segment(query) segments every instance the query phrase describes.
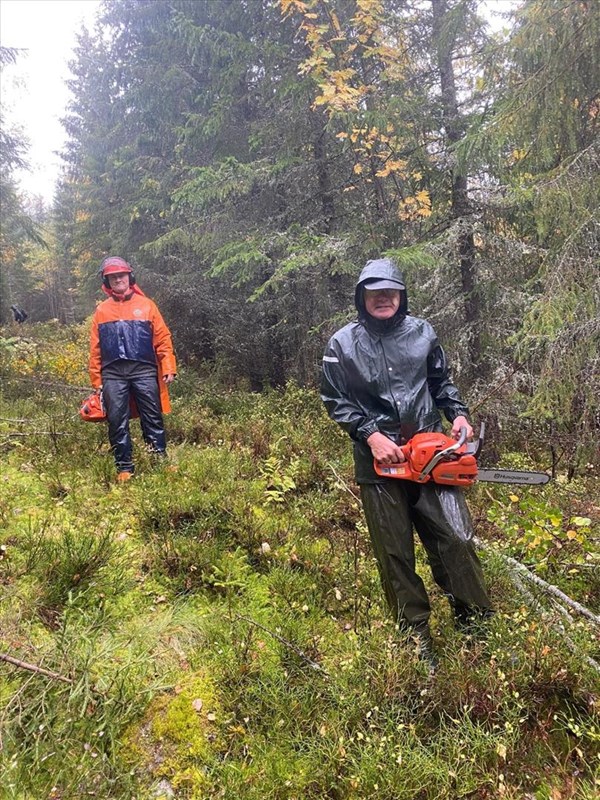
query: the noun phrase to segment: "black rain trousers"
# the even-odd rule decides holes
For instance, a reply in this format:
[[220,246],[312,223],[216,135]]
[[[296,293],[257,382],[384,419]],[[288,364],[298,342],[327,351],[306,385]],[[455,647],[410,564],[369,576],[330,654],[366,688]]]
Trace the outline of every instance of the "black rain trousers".
[[112,363],[102,370],[103,398],[107,413],[109,439],[118,472],[133,472],[132,444],[129,426],[131,411],[129,398],[133,398],[138,409],[144,442],[152,452],[163,455],[166,451],[166,440],[159,392],[157,368],[146,363],[128,360],[122,360]]
[[434,579],[447,596],[457,617],[467,613],[484,614],[492,608],[484,583],[482,569],[472,541],[473,529],[471,518],[462,492],[456,488],[427,483],[423,485],[401,480],[389,480],[384,483],[361,485],[361,498],[387,601],[397,621],[405,625],[420,627],[427,623],[430,615],[430,603],[422,580],[415,570],[414,526],[426,550]]

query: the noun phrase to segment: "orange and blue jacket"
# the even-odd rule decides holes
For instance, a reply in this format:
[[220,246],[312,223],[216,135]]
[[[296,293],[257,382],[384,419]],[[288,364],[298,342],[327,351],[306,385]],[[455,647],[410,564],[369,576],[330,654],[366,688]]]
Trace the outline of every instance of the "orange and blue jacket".
[[176,374],[176,362],[173,350],[171,334],[155,303],[144,295],[132,293],[120,299],[110,297],[98,305],[92,319],[90,347],[89,374],[93,388],[98,389],[102,384],[101,369],[118,360],[124,359],[157,365],[162,409],[165,413],[171,410],[167,387],[162,379],[163,375]]

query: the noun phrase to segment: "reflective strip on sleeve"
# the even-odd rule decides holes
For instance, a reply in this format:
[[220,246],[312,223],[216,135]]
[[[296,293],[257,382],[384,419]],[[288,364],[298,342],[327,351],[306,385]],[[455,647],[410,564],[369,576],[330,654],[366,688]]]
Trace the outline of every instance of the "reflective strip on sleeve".
[[335,363],[339,363],[339,359],[335,357],[325,356],[323,356],[323,361],[328,362]]

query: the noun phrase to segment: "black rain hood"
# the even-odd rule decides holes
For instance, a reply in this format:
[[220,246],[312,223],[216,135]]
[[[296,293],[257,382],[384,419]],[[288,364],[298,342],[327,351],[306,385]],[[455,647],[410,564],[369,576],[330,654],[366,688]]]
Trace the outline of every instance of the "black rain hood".
[[[367,262],[360,275],[355,290],[355,305],[357,309],[360,321],[374,331],[379,333],[383,333],[394,328],[402,322],[408,312],[408,301],[406,288],[403,276],[393,259],[383,258]],[[364,301],[364,289],[370,282],[374,282],[378,280],[390,280],[398,283],[398,287],[401,291],[400,305],[398,310],[394,316],[387,320],[377,320],[366,312]]]

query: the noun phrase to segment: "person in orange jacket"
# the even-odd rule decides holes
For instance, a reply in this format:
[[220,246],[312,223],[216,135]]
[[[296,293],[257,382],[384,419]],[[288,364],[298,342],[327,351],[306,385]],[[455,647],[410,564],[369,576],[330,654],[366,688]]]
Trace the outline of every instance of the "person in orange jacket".
[[166,455],[166,439],[162,414],[171,411],[167,386],[176,378],[176,364],[170,332],[156,305],[137,286],[132,268],[123,258],[111,256],[103,260],[100,270],[103,291],[109,297],[97,306],[91,322],[89,373],[93,388],[102,392],[107,415],[109,439],[115,460],[119,481],[127,481],[133,474],[132,445],[129,426],[132,411],[139,414],[144,441],[151,451],[160,456]]

